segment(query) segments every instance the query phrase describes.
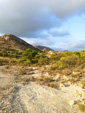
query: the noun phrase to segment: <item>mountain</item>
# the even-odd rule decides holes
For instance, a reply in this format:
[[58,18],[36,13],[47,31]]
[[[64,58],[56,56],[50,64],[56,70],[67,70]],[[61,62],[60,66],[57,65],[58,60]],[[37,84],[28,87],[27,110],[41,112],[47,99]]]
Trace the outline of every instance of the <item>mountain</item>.
[[43,51],[54,51],[50,48],[45,46],[37,45],[38,46],[34,46],[34,47],[39,49]]
[[29,44],[23,40],[16,36],[11,34],[6,34],[0,37],[0,50],[2,50],[6,48],[13,49],[17,50],[22,51],[28,48],[31,48],[33,50],[38,51],[38,49]]

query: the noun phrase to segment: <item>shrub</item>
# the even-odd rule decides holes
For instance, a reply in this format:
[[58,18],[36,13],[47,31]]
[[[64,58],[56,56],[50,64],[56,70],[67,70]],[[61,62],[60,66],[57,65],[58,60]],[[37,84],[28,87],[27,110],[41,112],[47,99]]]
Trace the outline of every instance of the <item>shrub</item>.
[[65,56],[71,56],[72,54],[72,52],[68,51],[64,51]]
[[7,57],[8,55],[9,54],[5,51],[2,52],[3,57]]
[[80,53],[77,51],[75,51],[71,54],[79,56],[80,58]]
[[55,66],[51,66],[50,68],[51,70],[55,70],[59,67]]
[[81,82],[82,88],[85,88],[85,80],[82,80]]
[[57,88],[56,83],[50,83],[49,86],[53,88],[56,88],[56,86]]
[[81,58],[85,58],[85,50],[84,50],[80,52],[80,56]]
[[58,63],[60,68],[71,67],[75,66],[78,62],[78,57],[76,56],[68,56],[64,57],[60,57],[62,58],[58,61],[60,62]]
[[31,63],[31,61],[26,57],[22,57],[21,60],[20,58],[18,62],[21,63],[25,63],[23,62],[27,63]]
[[56,52],[55,54],[54,52],[50,57],[50,59],[56,60],[57,56]]
[[60,60],[60,58],[66,56],[61,52],[57,53],[58,54],[54,53],[50,56],[51,61],[52,60],[57,60],[55,61]]
[[85,104],[78,104],[79,108],[82,112],[85,112]]
[[67,64],[63,63],[62,61],[58,61],[58,65],[59,69],[62,69],[67,67]]
[[26,57],[31,60],[33,58],[37,55],[37,52],[33,50],[32,51],[29,47],[29,49],[26,49],[22,54],[23,57]]
[[22,56],[20,60],[19,59],[19,63],[37,63],[37,59],[35,57],[37,54],[37,52],[33,50],[32,51],[29,47],[29,49],[26,49],[22,54]]
[[51,81],[51,77],[45,77],[43,78],[44,82],[50,82]]
[[16,53],[14,53],[13,56],[14,58],[18,58],[18,54]]
[[3,56],[2,52],[0,50],[0,56]]
[[42,58],[44,57],[40,57],[38,60],[38,64],[41,65],[46,65],[50,62],[47,61],[49,61],[47,57]]
[[49,58],[42,53],[39,53],[39,54],[35,56],[35,58],[37,61],[39,65],[45,65],[49,63]]

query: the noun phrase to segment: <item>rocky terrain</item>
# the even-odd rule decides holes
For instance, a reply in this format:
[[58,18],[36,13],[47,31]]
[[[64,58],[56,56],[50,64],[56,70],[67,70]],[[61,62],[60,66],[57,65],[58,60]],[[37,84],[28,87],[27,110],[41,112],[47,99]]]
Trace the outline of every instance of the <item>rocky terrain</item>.
[[[46,83],[47,81],[49,81],[44,79],[40,81],[40,79],[44,78],[49,76],[48,72],[43,72],[43,76],[41,71],[43,67],[31,67],[13,66],[0,66],[0,113],[81,113],[81,110],[79,109],[79,105],[85,104],[85,91],[84,87],[79,83],[81,82],[75,83],[74,84],[70,81],[66,82],[63,82],[61,81],[69,77],[63,76],[63,79],[57,72],[56,74],[53,78],[58,85],[57,86],[53,88],[52,86],[48,87]],[[44,80],[46,82],[41,82]],[[82,79],[85,80],[85,78]],[[49,67],[44,67],[47,68]]]

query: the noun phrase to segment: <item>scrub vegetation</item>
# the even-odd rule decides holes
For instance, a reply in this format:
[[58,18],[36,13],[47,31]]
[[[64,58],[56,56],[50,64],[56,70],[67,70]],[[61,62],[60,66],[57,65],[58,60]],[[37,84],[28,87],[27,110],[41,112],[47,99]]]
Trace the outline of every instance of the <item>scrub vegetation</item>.
[[[76,51],[72,52],[68,51],[62,52],[53,53],[53,54],[49,56],[45,55],[48,53],[44,52],[46,53],[39,51],[40,52],[31,49],[29,48],[24,51],[22,52],[17,51],[19,50],[9,49],[5,49],[2,51],[0,51],[0,57],[3,57],[4,60],[4,56],[6,60],[6,58],[10,58],[11,60],[14,58],[15,58],[17,62],[14,63],[25,64],[23,65],[28,64],[44,65],[49,65],[47,64],[51,65],[51,70],[61,69],[70,68],[76,68],[74,67],[80,68],[84,68],[85,66],[85,50],[84,50],[80,52]],[[0,60],[0,64],[3,64],[1,63],[2,61]],[[8,63],[7,61],[6,63]]]

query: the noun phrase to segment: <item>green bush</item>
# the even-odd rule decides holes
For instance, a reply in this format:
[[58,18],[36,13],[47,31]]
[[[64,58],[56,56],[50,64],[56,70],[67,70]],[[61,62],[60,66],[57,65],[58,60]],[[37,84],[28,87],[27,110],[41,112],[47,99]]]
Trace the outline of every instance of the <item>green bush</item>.
[[77,51],[75,51],[71,54],[79,56],[80,58],[80,53]]
[[18,54],[16,53],[14,53],[13,56],[14,58],[18,58]]
[[61,57],[61,58],[58,62],[59,68],[74,67],[76,64],[77,66],[78,61],[78,57],[76,56],[67,56],[65,57]]
[[49,61],[47,57],[43,58],[40,57],[38,60],[38,64],[42,65],[46,65],[50,62]]
[[71,56],[72,54],[72,52],[68,51],[64,51],[65,56]]
[[53,79],[50,77],[44,77],[43,80],[45,82],[49,82]]
[[35,57],[37,54],[37,52],[33,50],[32,50],[29,48],[30,49],[26,49],[22,54],[22,56],[20,60],[19,59],[19,63],[25,62],[32,63],[36,63],[37,59],[36,61]]
[[33,58],[37,55],[37,52],[33,50],[32,51],[29,47],[29,49],[26,49],[22,54],[23,58],[25,56],[29,59],[31,60]]
[[3,56],[3,54],[0,50],[0,56]]
[[26,58],[27,57],[23,57],[19,60],[19,64],[20,63],[26,62],[31,63],[30,59]]
[[85,112],[85,104],[78,104],[80,111]]
[[35,59],[36,59],[38,64],[40,65],[44,65],[49,63],[49,58],[42,53],[38,53],[40,54],[36,55]]
[[51,70],[55,70],[59,67],[57,66],[51,66],[50,68]]
[[81,58],[85,58],[85,50],[84,50],[80,52],[80,56]]
[[57,53],[53,53],[50,57],[51,60],[57,60],[55,61],[60,60],[60,58],[65,56],[64,53],[60,52],[59,53],[55,54]]
[[7,57],[8,55],[9,54],[5,51],[2,52],[3,57]]

